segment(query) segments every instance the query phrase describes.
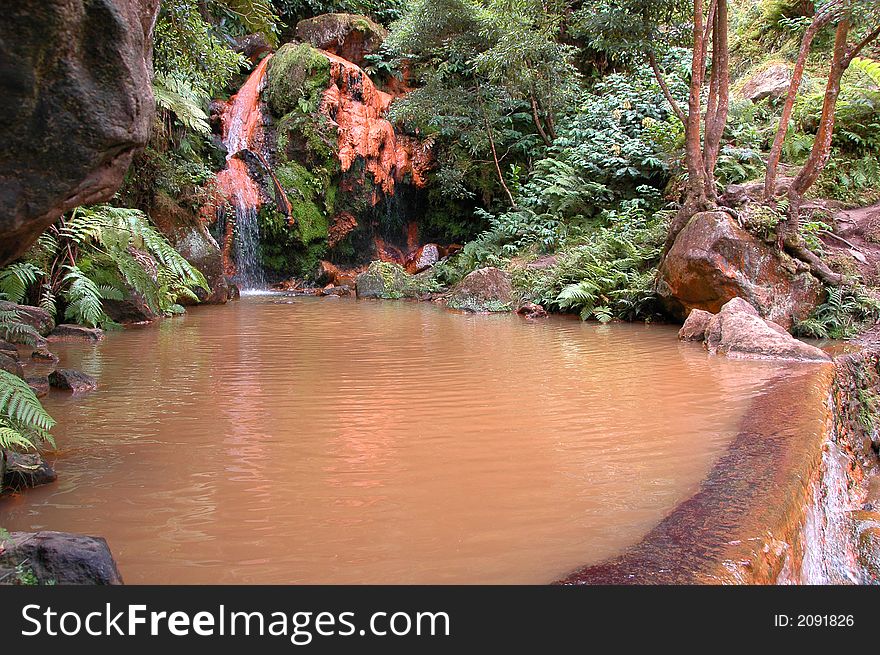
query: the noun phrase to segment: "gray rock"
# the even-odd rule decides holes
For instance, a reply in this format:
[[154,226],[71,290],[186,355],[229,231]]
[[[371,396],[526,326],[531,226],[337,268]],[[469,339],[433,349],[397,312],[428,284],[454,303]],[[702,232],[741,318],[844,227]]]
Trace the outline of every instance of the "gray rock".
[[49,381],[48,376],[31,376],[24,379],[38,398],[48,395],[51,386]]
[[447,304],[450,308],[476,312],[497,312],[510,311],[512,307],[512,301],[513,289],[510,275],[504,271],[493,267],[486,267],[470,273],[452,288],[447,298]]
[[548,317],[548,313],[540,304],[530,303],[524,303],[517,308],[516,313],[525,318],[536,319]]
[[49,382],[51,386],[59,389],[72,391],[75,394],[94,390],[98,388],[97,380],[93,377],[79,371],[71,369],[58,369],[48,376]]
[[155,104],[152,91],[152,34],[160,0],[18,0],[5,3],[0,29],[0,61],[4,62],[0,83],[0,132],[5,136],[0,156],[0,267],[26,251],[36,238],[64,212],[76,206],[109,200],[118,189],[135,152],[148,142]]
[[0,370],[2,370],[23,378],[24,374],[24,370],[22,365],[17,356],[15,357],[8,354],[5,351],[0,353]]
[[116,585],[124,583],[105,539],[101,538],[67,533],[43,531],[35,533],[13,532],[3,544],[0,554],[0,579],[7,583],[14,582],[17,566],[31,573],[39,584],[80,585]]
[[372,262],[367,271],[358,275],[356,281],[356,293],[359,298],[375,298],[394,299],[403,297],[407,285],[408,275],[402,267],[396,264],[385,262]]
[[7,301],[0,300],[0,311],[9,311],[14,310],[18,312],[18,320],[22,323],[31,327],[41,336],[46,336],[54,328],[55,324],[53,317],[49,312],[39,307],[26,305],[20,305]]
[[755,103],[767,98],[781,98],[787,94],[792,79],[792,68],[787,64],[781,63],[771,65],[749,78],[743,86],[740,93],[742,97]]
[[777,324],[762,319],[755,309],[740,299],[726,303],[721,311],[709,320],[706,330],[706,344],[710,353],[724,354],[731,358],[746,359],[775,359],[808,362],[831,362],[831,357],[820,349],[795,339],[783,328]]
[[57,475],[53,468],[37,453],[23,453],[7,452],[3,481],[3,487],[15,490],[34,487],[51,483],[57,480]]
[[102,340],[104,336],[103,330],[96,328],[89,328],[84,326],[71,324],[62,324],[55,327],[49,335],[49,341],[84,341],[96,343]]
[[52,365],[59,363],[59,357],[47,349],[45,348],[38,348],[33,351],[30,357],[35,362]]

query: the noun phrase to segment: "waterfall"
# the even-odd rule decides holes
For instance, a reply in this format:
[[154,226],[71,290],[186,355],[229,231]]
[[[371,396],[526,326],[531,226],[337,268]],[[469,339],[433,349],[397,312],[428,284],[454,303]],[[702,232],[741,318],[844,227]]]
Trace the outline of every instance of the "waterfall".
[[262,60],[236,95],[231,98],[222,116],[223,130],[223,142],[227,150],[227,167],[217,175],[217,185],[224,197],[234,207],[235,219],[234,235],[235,279],[244,290],[265,288],[266,280],[260,261],[260,235],[258,215],[263,196],[258,185],[250,176],[247,164],[241,157],[244,151],[259,152],[262,142],[262,117],[260,109],[260,93],[264,85],[267,65],[271,55]]
[[805,523],[803,528],[804,552],[799,578],[800,584],[858,584],[867,582],[859,565],[855,545],[854,526],[849,514],[853,508],[848,489],[849,484],[846,458],[836,443],[829,441],[822,455],[820,477],[813,485],[811,503],[807,510]]
[[243,290],[265,289],[266,283],[265,275],[260,262],[260,233],[258,221],[258,209],[242,201],[239,193],[234,196],[235,226],[235,233],[234,253],[237,271],[235,279]]

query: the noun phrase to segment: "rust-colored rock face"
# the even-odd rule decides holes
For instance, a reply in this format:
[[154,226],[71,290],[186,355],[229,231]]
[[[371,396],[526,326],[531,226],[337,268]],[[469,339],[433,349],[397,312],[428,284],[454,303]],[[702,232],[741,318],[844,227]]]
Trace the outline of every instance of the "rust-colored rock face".
[[716,313],[732,298],[740,297],[758,309],[761,315],[787,328],[809,316],[822,301],[824,293],[821,283],[807,272],[799,271],[793,261],[781,255],[740,227],[726,212],[697,213],[679,234],[660,266],[658,289],[669,311],[682,320],[693,308]]
[[330,86],[324,93],[321,111],[333,120],[338,129],[338,156],[342,173],[347,172],[358,158],[362,158],[376,185],[387,195],[393,195],[396,184],[409,175],[414,186],[424,187],[430,162],[430,148],[407,135],[397,134],[385,115],[394,97],[378,89],[366,73],[357,65],[330,52],[324,52],[330,61]]
[[64,212],[81,204],[107,200],[118,190],[135,151],[146,144],[154,109],[152,90],[152,33],[158,9],[159,0],[20,0],[5,4],[0,29],[0,131],[5,136],[0,161],[0,266],[24,252],[39,234]]
[[300,21],[296,27],[296,40],[308,43],[317,48],[339,56],[359,66],[363,65],[365,55],[376,53],[388,34],[386,29],[365,16],[339,13],[334,14],[326,14]]

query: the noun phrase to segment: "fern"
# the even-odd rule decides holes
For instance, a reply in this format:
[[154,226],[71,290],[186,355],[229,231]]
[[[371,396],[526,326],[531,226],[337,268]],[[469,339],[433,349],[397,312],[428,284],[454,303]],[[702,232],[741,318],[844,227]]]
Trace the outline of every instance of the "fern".
[[0,307],[0,338],[13,343],[20,343],[28,345],[35,345],[40,336],[37,330],[30,325],[22,321],[20,315],[20,311],[14,306],[11,307],[4,305]]
[[104,298],[100,288],[75,265],[64,266],[67,272],[64,278],[67,288],[64,295],[68,303],[64,318],[80,323],[94,327],[109,320],[103,309],[102,302]]
[[37,282],[40,277],[44,275],[43,271],[33,264],[28,262],[18,262],[0,270],[0,292],[10,301],[16,303],[21,303],[25,298],[29,287]]
[[850,287],[832,287],[828,289],[827,300],[815,310],[812,316],[796,324],[793,331],[800,336],[819,338],[844,339],[853,337],[866,327],[880,320],[880,300],[869,295],[859,285]]
[[44,442],[54,446],[54,441],[50,433],[55,421],[46,411],[30,387],[23,380],[8,372],[0,370],[0,449],[22,449],[26,450],[35,448]]
[[170,74],[157,73],[153,82],[153,91],[156,102],[159,107],[172,113],[180,122],[185,127],[197,133],[205,135],[210,134],[209,117],[200,105],[202,101],[202,95],[185,80]]

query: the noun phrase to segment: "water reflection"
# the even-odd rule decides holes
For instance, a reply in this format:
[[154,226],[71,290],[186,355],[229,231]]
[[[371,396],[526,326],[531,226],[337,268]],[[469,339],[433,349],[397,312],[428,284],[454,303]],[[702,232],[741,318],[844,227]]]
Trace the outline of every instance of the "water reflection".
[[749,400],[778,369],[770,364],[710,358],[697,345],[679,344],[671,327],[635,325],[600,326],[562,318],[531,322],[512,316],[472,316],[421,304],[251,296],[227,307],[200,308],[157,326],[111,335],[98,347],[67,344],[60,350],[64,363],[99,377],[100,390],[77,399],[53,392],[46,405],[59,421],[58,483],[0,503],[0,524],[10,529],[59,529],[107,536],[128,582],[547,582],[581,564],[607,558],[635,542],[693,490],[729,441]]

